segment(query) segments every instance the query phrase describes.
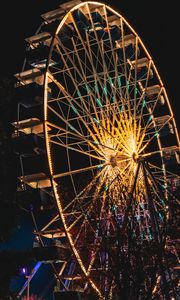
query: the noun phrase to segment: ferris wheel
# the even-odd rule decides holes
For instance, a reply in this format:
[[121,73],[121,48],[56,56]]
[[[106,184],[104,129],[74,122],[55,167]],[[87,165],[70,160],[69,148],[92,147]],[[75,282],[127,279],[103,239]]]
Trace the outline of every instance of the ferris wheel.
[[[21,137],[25,135],[42,139],[43,148],[46,152],[48,167],[45,172],[27,174],[25,163],[21,156],[23,171],[20,181],[22,185],[40,189],[53,197],[56,214],[42,229],[36,232],[42,237],[47,237],[47,231],[52,225],[56,227],[54,231],[56,239],[64,238],[63,247],[68,246],[70,255],[55,268],[64,290],[79,290],[85,295],[93,294],[99,299],[176,299],[177,294],[172,272],[173,268],[167,263],[168,235],[168,222],[174,218],[173,209],[178,204],[177,193],[180,179],[178,172],[180,143],[173,112],[164,86],[154,62],[139,36],[124,18],[116,11],[103,3],[71,1],[61,5],[55,10],[42,15],[43,22],[35,35],[26,39],[28,45],[27,58],[22,72],[15,75],[17,79],[17,91],[19,99],[18,121],[13,124]],[[34,147],[36,154],[39,155],[39,147]],[[175,255],[178,261],[177,250],[173,247]]]

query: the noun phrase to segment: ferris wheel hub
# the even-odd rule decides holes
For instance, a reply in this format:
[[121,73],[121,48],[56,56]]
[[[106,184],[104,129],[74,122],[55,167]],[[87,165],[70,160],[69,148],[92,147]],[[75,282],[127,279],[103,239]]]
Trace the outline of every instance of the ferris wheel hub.
[[137,161],[139,158],[138,153],[134,152],[133,151],[132,157],[135,162],[137,162]]
[[117,160],[116,156],[111,156],[110,159],[110,163],[113,168],[117,166]]

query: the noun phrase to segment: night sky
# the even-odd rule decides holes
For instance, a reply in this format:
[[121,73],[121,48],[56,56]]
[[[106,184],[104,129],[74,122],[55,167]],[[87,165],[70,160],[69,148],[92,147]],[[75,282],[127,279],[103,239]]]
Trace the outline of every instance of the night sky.
[[[170,1],[154,0],[148,1],[136,0],[118,0],[108,1],[106,3],[119,11],[130,23],[140,36],[151,55],[154,60],[165,86],[179,127],[180,123],[178,113],[178,109],[180,106],[179,93],[179,75],[180,61],[178,57],[180,52],[179,39],[179,14],[178,1]],[[34,34],[40,24],[41,20],[40,15],[43,13],[57,8],[60,3],[65,1],[53,0],[40,0],[20,1],[22,0],[10,1],[6,0],[3,4],[1,11],[0,25],[1,31],[1,72],[0,77],[7,76],[11,76],[20,71],[25,53],[25,43],[24,39]]]
[[[178,128],[180,127],[180,119],[179,112],[180,105],[179,92],[180,84],[179,77],[180,61],[179,57],[180,53],[179,38],[179,22],[180,18],[179,14],[178,1],[171,1],[153,0],[151,1],[117,0],[105,1],[105,3],[112,7],[125,17],[139,35],[153,58],[157,68],[166,88],[175,117]],[[40,15],[46,12],[57,8],[60,3],[65,1],[51,0],[37,0],[21,1],[23,0],[10,1],[6,0],[1,9],[0,25],[1,31],[1,44],[0,48],[1,54],[0,71],[0,79],[7,78],[12,78],[14,74],[21,71],[22,66],[25,55],[25,38],[34,35],[41,22]]]

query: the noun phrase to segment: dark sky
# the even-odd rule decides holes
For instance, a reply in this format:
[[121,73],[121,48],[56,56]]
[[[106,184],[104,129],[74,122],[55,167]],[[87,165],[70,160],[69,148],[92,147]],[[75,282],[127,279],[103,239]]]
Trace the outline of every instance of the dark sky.
[[[119,11],[129,22],[137,32],[139,34],[154,60],[165,86],[170,99],[173,110],[175,114],[178,125],[179,126],[178,108],[180,107],[179,90],[179,75],[180,61],[177,55],[180,55],[179,36],[179,14],[178,1],[172,0],[173,1],[153,0],[149,1],[141,0],[118,0],[108,1],[106,3]],[[1,9],[0,27],[1,29],[1,70],[0,77],[11,76],[20,71],[25,53],[25,43],[24,39],[34,34],[40,24],[41,20],[40,15],[45,12],[57,8],[60,3],[65,1],[59,0],[31,0],[25,1],[19,0],[13,1],[5,0]]]

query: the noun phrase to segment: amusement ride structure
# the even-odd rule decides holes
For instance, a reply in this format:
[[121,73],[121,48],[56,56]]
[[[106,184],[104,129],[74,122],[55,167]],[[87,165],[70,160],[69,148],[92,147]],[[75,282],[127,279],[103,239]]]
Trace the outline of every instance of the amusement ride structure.
[[172,109],[164,86],[154,62],[140,38],[123,16],[109,6],[99,2],[90,2],[71,1],[60,5],[57,9],[43,14],[41,24],[36,33],[26,39],[27,49],[23,69],[15,75],[16,81],[15,92],[18,105],[18,116],[13,125],[15,129],[16,150],[20,158],[21,168],[18,190],[20,194],[36,191],[39,197],[33,207],[41,201],[46,208],[41,211],[45,221],[39,223],[38,213],[32,208],[30,212],[33,219],[34,233],[40,249],[47,249],[51,244],[59,251],[56,259],[50,262],[59,287],[58,293],[79,293],[83,299],[117,300],[178,299],[178,290],[177,277],[179,258],[176,246],[177,238],[171,229],[178,217],[178,198],[180,178],[178,173],[180,142]]

